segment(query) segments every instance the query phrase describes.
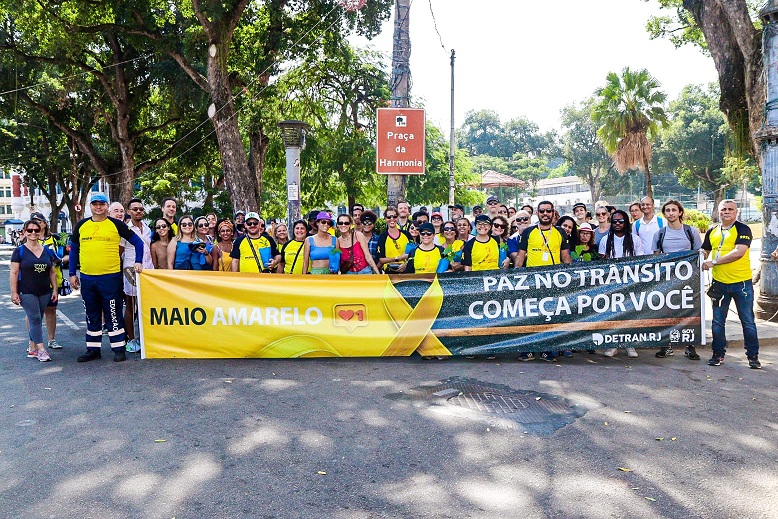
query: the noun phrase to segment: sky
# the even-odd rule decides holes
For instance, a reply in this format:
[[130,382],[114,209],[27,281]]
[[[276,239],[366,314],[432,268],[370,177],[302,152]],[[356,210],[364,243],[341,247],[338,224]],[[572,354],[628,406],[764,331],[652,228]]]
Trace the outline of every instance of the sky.
[[[553,2],[521,0],[412,0],[410,16],[412,98],[427,109],[427,118],[448,133],[450,126],[450,50],[455,48],[455,127],[461,127],[466,111],[484,109],[495,110],[504,122],[521,115],[538,124],[543,131],[560,128],[560,109],[567,105],[584,100],[605,83],[607,72],[619,72],[626,66],[636,69],[646,68],[660,83],[671,101],[689,84],[705,84],[718,79],[712,59],[690,45],[677,49],[665,39],[650,40],[645,28],[649,16],[662,14],[656,0],[557,0]],[[387,55],[387,70],[391,69],[392,36],[394,20],[393,15],[378,37],[369,42],[363,39],[353,40],[359,46],[370,45]],[[440,36],[435,32],[430,5],[435,16]]]

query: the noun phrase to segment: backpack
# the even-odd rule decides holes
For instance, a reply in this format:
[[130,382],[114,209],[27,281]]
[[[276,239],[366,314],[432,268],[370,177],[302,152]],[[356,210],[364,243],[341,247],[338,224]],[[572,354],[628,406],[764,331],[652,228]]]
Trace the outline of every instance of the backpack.
[[[664,220],[661,216],[657,216],[658,229],[659,227],[660,231],[664,226]],[[638,235],[639,237],[639,231],[640,225],[642,221],[642,217],[635,222],[635,231]]]
[[[658,238],[658,245],[660,253],[663,253],[663,242],[668,228],[664,227],[659,230],[657,234]],[[682,224],[683,229],[688,238],[690,242],[690,249],[691,251],[694,245],[694,240],[691,226],[686,224]]]

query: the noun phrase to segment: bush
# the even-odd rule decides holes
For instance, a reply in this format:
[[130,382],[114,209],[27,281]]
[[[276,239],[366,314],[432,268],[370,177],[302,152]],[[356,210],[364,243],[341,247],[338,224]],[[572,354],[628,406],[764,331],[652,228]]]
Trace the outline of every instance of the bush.
[[698,229],[701,233],[705,233],[711,227],[713,223],[710,217],[700,211],[693,209],[685,209],[684,214],[684,223]]

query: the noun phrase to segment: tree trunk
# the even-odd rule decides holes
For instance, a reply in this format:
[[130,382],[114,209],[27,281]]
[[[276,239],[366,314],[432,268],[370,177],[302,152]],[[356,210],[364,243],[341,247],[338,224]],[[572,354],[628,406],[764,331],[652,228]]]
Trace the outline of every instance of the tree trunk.
[[269,144],[269,138],[261,129],[257,129],[249,134],[250,143],[248,164],[250,169],[257,184],[257,210],[261,215],[263,173],[265,162],[267,149]]
[[690,12],[696,23],[701,29],[717,70],[721,92],[720,108],[725,115],[735,136],[736,146],[735,152],[739,154],[750,154],[761,168],[761,157],[757,144],[752,135],[761,128],[763,120],[763,110],[765,99],[761,41],[761,34],[751,21],[745,1],[719,0],[683,0],[683,7]]
[[645,175],[646,181],[646,196],[653,198],[653,188],[650,170],[649,167],[649,162],[644,153],[643,158],[643,167]]
[[[409,33],[409,22],[410,0],[396,0],[395,9],[394,46],[393,50],[391,92],[394,108],[405,108],[409,106],[410,84],[410,69],[409,64],[411,49],[411,45]],[[401,201],[406,200],[407,176],[403,175],[388,175],[387,190],[387,205],[395,206]]]

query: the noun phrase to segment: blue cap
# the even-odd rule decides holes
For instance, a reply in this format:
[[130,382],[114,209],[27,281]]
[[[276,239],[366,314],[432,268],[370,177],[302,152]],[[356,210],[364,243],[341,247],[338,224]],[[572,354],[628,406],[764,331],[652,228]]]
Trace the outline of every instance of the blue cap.
[[107,196],[103,193],[99,192],[95,193],[91,196],[90,203],[98,202],[102,202],[108,204],[109,200]]

